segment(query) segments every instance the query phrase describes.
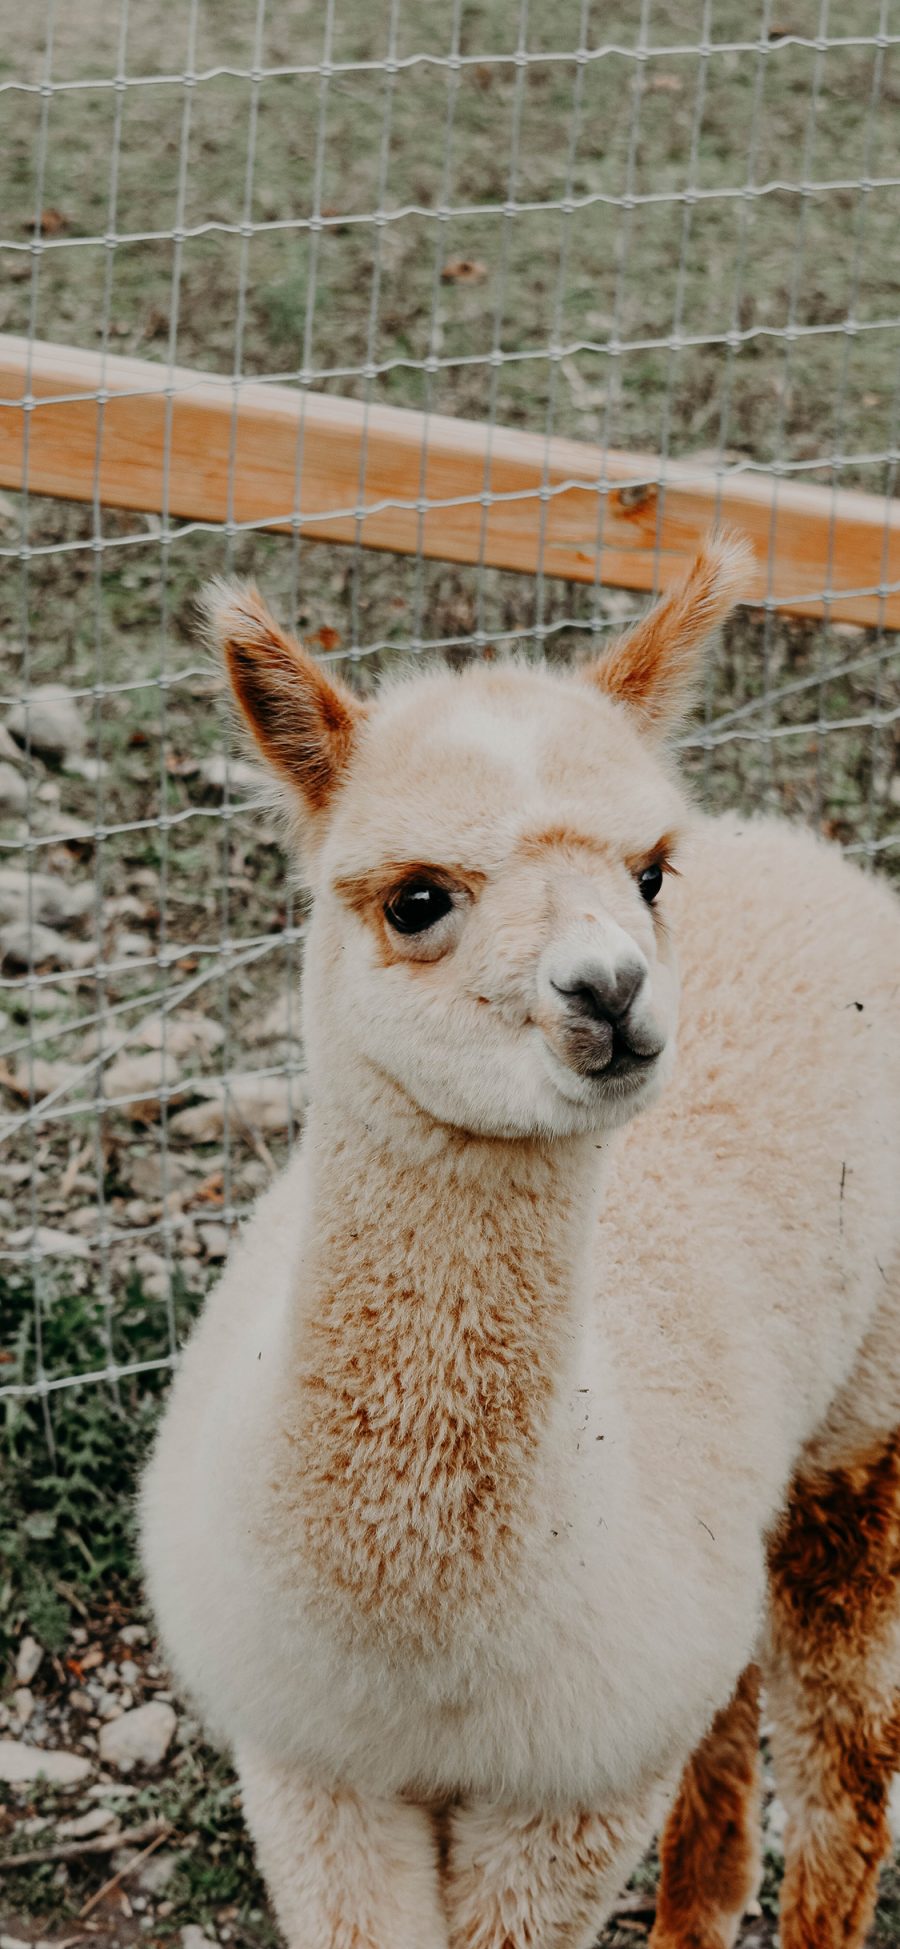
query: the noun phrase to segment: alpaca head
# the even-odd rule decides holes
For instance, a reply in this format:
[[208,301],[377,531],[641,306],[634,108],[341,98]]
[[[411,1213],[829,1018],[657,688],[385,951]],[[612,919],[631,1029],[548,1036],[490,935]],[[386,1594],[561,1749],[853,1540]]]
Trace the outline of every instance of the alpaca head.
[[470,1131],[511,1137],[610,1130],[654,1098],[671,1060],[677,1009],[677,975],[667,915],[667,883],[688,814],[664,748],[690,693],[703,639],[734,600],[748,572],[748,552],[738,543],[709,543],[683,582],[594,665],[573,673],[513,664],[417,675],[387,684],[373,703],[362,705],[280,630],[253,589],[215,586],[209,615],[240,709],[294,812],[304,871],[314,895],[304,980],[307,1050],[314,1088],[342,1093],[364,1073],[389,1079],[430,1116]]

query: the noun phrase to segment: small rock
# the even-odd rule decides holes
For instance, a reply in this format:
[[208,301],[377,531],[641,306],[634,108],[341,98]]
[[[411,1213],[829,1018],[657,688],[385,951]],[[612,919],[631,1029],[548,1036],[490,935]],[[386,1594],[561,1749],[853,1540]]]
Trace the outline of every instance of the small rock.
[[200,774],[205,783],[219,789],[224,789],[227,781],[229,792],[233,797],[247,791],[258,791],[264,783],[262,772],[250,762],[216,753],[202,763],[200,767]]
[[283,990],[258,1022],[250,1021],[243,1030],[244,1040],[252,1044],[258,1044],[289,1039],[299,1039],[301,1010],[299,993]]
[[202,1223],[198,1221],[197,1230],[207,1259],[216,1262],[224,1261],[227,1257],[230,1249],[231,1237],[228,1227],[218,1222]]
[[64,758],[64,769],[68,775],[78,777],[95,784],[107,776],[110,767],[105,761],[94,757],[69,754]]
[[117,1689],[113,1691],[106,1687],[100,1687],[95,1694],[95,1711],[99,1717],[108,1722],[119,1719],[124,1716],[128,1702],[124,1695]]
[[22,765],[24,761],[23,753],[4,726],[0,723],[0,760],[18,767]]
[[119,959],[140,958],[152,957],[153,951],[152,944],[148,936],[131,931],[125,930],[116,935],[114,947],[115,957]]
[[15,868],[1,868],[0,873],[0,921],[30,917],[39,923],[53,927],[65,924],[82,916],[94,906],[96,897],[92,883],[68,884],[57,876],[35,872],[31,873]]
[[40,1019],[62,1017],[70,1009],[72,999],[63,989],[49,984],[42,984],[31,989],[28,994],[14,1000],[14,1012],[23,1020],[27,1020],[31,1014]]
[[169,1130],[174,1137],[197,1143],[212,1143],[223,1136],[227,1117],[262,1133],[275,1133],[287,1130],[290,1108],[295,1119],[301,1116],[307,1101],[306,1077],[297,1075],[292,1077],[234,1077],[229,1084],[230,1112],[226,1107],[224,1086],[220,1078],[201,1083],[198,1078],[193,1086],[207,1099],[176,1114],[170,1121]]
[[86,966],[95,959],[95,948],[89,943],[77,943],[63,937],[54,930],[35,921],[20,918],[0,927],[0,957],[15,969],[39,968],[50,965],[63,968],[74,968]]
[[889,1796],[887,1812],[889,1825],[895,1844],[900,1845],[900,1773],[894,1777]]
[[16,1718],[20,1726],[24,1728],[29,1724],[34,1714],[35,1702],[33,1693],[29,1686],[18,1686],[13,1693],[13,1706]]
[[51,1062],[36,1057],[29,1065],[23,1064],[16,1068],[14,1082],[10,1084],[25,1101],[30,1100],[32,1089],[35,1100],[41,1100],[56,1090],[70,1087],[77,1081],[82,1079],[82,1073],[77,1066],[63,1062]]
[[72,1840],[88,1838],[98,1834],[110,1832],[121,1826],[120,1816],[112,1809],[101,1806],[97,1806],[80,1815],[56,1824],[56,1831],[61,1839]]
[[182,1949],[210,1949],[210,1944],[215,1942],[216,1938],[209,1937],[199,1925],[191,1924],[181,1927],[180,1936]]
[[34,1946],[29,1942],[23,1939],[5,1933],[0,1935],[0,1949],[34,1949]]
[[44,1656],[43,1648],[35,1638],[29,1635],[21,1640],[17,1652],[15,1670],[18,1683],[23,1686],[29,1686],[37,1674]]
[[75,1233],[90,1235],[95,1233],[98,1229],[99,1215],[97,1202],[91,1204],[68,1209],[66,1213],[67,1227]]
[[102,1727],[100,1734],[99,1747],[102,1762],[127,1772],[135,1765],[154,1767],[162,1762],[174,1736],[177,1724],[176,1715],[171,1706],[156,1700],[123,1714]]
[[150,1201],[156,1201],[175,1191],[183,1189],[195,1181],[192,1173],[180,1159],[170,1152],[164,1157],[159,1151],[143,1155],[139,1153],[122,1159],[123,1174],[132,1190],[141,1197]]
[[68,1694],[68,1704],[70,1709],[80,1714],[90,1716],[94,1709],[93,1701],[89,1694],[81,1688],[75,1687]]
[[149,1633],[145,1627],[139,1624],[132,1624],[123,1628],[118,1634],[120,1643],[130,1647],[146,1645],[149,1641]]
[[74,1785],[86,1778],[91,1772],[90,1762],[79,1756],[61,1750],[43,1749],[25,1744],[17,1740],[2,1739],[0,1743],[0,1781],[10,1784],[32,1783],[42,1777],[52,1784],[63,1786]]
[[82,1237],[50,1227],[38,1227],[34,1232],[30,1226],[9,1235],[9,1243],[16,1251],[30,1251],[40,1258],[50,1257],[88,1259],[90,1250]]
[[22,815],[27,808],[28,794],[26,782],[13,766],[5,762],[0,762],[0,816]]
[[169,1291],[169,1274],[165,1257],[147,1248],[137,1254],[134,1261],[134,1269],[140,1279],[142,1289],[146,1297],[154,1299],[165,1299]]
[[211,1051],[221,1046],[225,1038],[224,1029],[213,1018],[197,1013],[166,1016],[160,1015],[147,1018],[134,1032],[130,1039],[149,1049],[165,1049],[167,1053],[175,1057],[185,1057],[198,1050]]
[[162,1851],[151,1858],[137,1876],[137,1885],[144,1893],[156,1896],[162,1893],[171,1879],[177,1865],[178,1856],[173,1851]]
[[182,1258],[177,1261],[179,1274],[185,1290],[190,1293],[195,1294],[203,1290],[206,1282],[200,1265],[197,1259]]
[[75,699],[64,686],[49,684],[34,688],[27,698],[15,704],[7,716],[6,727],[20,746],[58,761],[81,754],[86,750],[87,736]]
[[122,1683],[129,1687],[133,1687],[139,1682],[141,1675],[140,1669],[133,1659],[124,1659],[119,1666],[119,1673]]
[[170,1055],[158,1050],[141,1055],[123,1053],[114,1060],[104,1072],[104,1094],[108,1097],[134,1097],[143,1103],[155,1101],[162,1086],[175,1084],[179,1076],[178,1066]]

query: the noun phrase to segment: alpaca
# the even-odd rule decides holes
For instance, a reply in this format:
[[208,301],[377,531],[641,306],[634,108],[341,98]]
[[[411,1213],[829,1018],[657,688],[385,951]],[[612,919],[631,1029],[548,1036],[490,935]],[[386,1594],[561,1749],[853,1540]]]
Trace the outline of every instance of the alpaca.
[[654,1949],[730,1949],[758,1876],[758,1689],[763,1674],[787,1819],[782,1949],[852,1949],[864,1939],[888,1837],[886,1802],[900,1753],[900,913],[889,891],[814,837],[769,819],[704,818],[689,806],[669,752],[710,632],[740,591],[748,562],[740,543],[710,541],[683,582],[601,660],[577,672],[497,663],[402,677],[362,704],[278,628],[254,589],[217,587],[210,616],[242,715],[284,792],[312,899],[302,996],[311,1101],[302,1143],[249,1222],[183,1356],[142,1492],[143,1547],[151,1598],[178,1678],[236,1759],[258,1856],[290,1949],[588,1949],[653,1832],[665,1818]]

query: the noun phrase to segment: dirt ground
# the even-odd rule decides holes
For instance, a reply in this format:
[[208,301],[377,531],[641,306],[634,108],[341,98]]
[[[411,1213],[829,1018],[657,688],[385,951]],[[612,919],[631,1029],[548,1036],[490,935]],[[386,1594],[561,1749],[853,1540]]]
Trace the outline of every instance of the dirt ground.
[[[878,0],[840,0],[829,26],[846,44],[821,49],[822,0],[715,0],[558,0],[551,10],[520,0],[343,0],[331,10],[306,0],[150,0],[129,10],[91,0],[55,8],[49,70],[45,11],[0,0],[0,84],[145,76],[149,85],[5,92],[0,329],[221,371],[306,380],[344,394],[665,452],[804,467],[812,481],[894,494],[900,413],[896,126],[900,49],[863,44],[882,24]],[[104,1728],[138,1706],[170,1703],[135,1571],[130,1498],[174,1350],[218,1270],[236,1221],[268,1181],[302,1120],[304,1093],[296,998],[302,917],[259,781],[231,746],[217,679],[196,634],[195,593],[211,572],[254,574],[311,645],[365,691],[400,656],[586,655],[634,610],[630,596],[251,533],[226,538],[188,523],[165,537],[158,519],[1,494],[0,761],[20,782],[0,809],[0,1382],[23,1384],[116,1368],[120,1377],[34,1399],[0,1395],[0,1647],[9,1660],[0,1737],[86,1762],[74,1786],[0,1786],[0,1942],[161,1941],[191,1930],[243,1946],[275,1942],[230,1775],[176,1698],[173,1736],[158,1761],[124,1774],[103,1759]],[[895,636],[741,613],[718,646],[687,767],[704,804],[784,808],[896,875],[900,869],[900,656]],[[68,689],[69,742],[22,754],[13,731],[17,699],[46,683]],[[769,1804],[765,1887],[741,1941],[769,1949],[780,1869],[779,1808]],[[651,1859],[603,1941],[622,1949],[648,1933],[655,1870]],[[886,1876],[875,1942],[900,1943],[900,1878]],[[27,1640],[42,1651],[32,1679],[15,1676]],[[21,950],[24,924],[43,927],[38,955]],[[29,860],[47,887],[22,891]],[[686,201],[641,200],[691,187]],[[582,46],[603,59],[554,58]],[[10,1855],[51,1853],[19,1868]]]

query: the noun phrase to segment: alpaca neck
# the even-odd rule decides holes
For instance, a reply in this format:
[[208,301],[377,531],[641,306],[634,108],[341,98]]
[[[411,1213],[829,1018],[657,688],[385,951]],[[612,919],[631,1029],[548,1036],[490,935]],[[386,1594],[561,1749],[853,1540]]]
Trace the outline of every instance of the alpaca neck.
[[310,1172],[311,1212],[291,1361],[289,1408],[292,1474],[303,1482],[300,1520],[308,1569],[331,1608],[338,1599],[357,1629],[367,1626],[434,1645],[459,1626],[461,1613],[490,1609],[489,1596],[515,1577],[559,1417],[555,1405],[575,1382],[587,1256],[601,1163],[596,1138],[551,1143],[481,1141],[437,1125],[398,1097],[386,1121],[382,1094],[378,1124],[328,1106],[312,1110],[304,1143]]

